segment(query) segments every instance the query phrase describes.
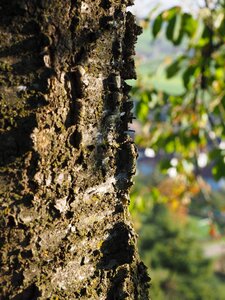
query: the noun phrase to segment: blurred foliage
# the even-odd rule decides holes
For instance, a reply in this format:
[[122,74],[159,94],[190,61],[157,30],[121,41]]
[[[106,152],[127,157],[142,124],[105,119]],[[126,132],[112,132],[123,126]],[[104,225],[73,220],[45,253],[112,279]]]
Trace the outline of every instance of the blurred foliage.
[[152,279],[152,285],[150,291],[152,299],[163,300],[176,300],[181,299],[194,300],[198,299],[217,300],[224,299],[225,291],[225,287],[221,279],[214,274],[212,262],[203,257],[202,248],[198,241],[192,235],[192,231],[190,231],[188,222],[183,222],[179,216],[168,210],[166,204],[155,204],[149,214],[142,215],[142,219],[143,225],[139,233],[141,237],[139,247],[141,256],[145,263],[150,268],[150,272]]
[[193,209],[198,210],[203,207],[202,203],[207,204],[208,212],[214,209],[219,210],[222,206],[221,202],[215,201],[214,206],[210,205],[211,202],[211,197],[216,194],[212,192],[210,186],[203,180],[199,177],[196,182],[190,182],[184,175],[180,175],[173,178],[167,176],[161,172],[160,166],[156,166],[150,176],[146,176],[140,172],[139,173],[135,180],[135,185],[132,190],[130,205],[130,210],[135,218],[135,225],[137,230],[141,225],[139,216],[144,213],[151,210],[156,203],[166,203],[169,209],[173,212],[185,218],[188,213],[191,199],[194,199]]
[[225,234],[225,210],[224,191],[211,191],[210,193],[206,192],[208,191],[202,190],[199,194],[194,197],[193,198],[190,204],[189,209],[189,213],[192,215],[202,219],[209,218],[210,218],[213,223],[217,224],[219,232],[223,237]]
[[[146,17],[145,24],[151,24],[152,35],[157,42],[158,36],[162,35],[175,46],[183,45],[183,51],[165,65],[165,72],[168,79],[173,79],[179,75],[182,79],[184,91],[177,96],[174,90],[169,93],[160,88],[143,85],[140,77],[133,89],[134,98],[138,99],[136,106],[136,112],[138,119],[143,123],[142,132],[136,139],[138,145],[142,147],[150,147],[157,153],[164,153],[165,158],[161,163],[161,169],[166,172],[171,168],[171,158],[175,157],[177,161],[175,168],[178,173],[182,174],[191,182],[195,182],[201,166],[200,157],[204,155],[205,164],[211,166],[214,177],[218,180],[224,176],[225,164],[225,70],[224,66],[225,56],[225,4],[223,0],[211,9],[206,0],[205,7],[199,9],[197,16],[183,11],[181,7],[177,6],[162,12],[152,20]],[[154,77],[154,72],[148,76]]]
[[[143,27],[150,27],[149,42],[152,37],[154,44],[160,39],[165,39],[174,46],[174,52],[166,59],[164,64],[159,63],[159,59],[162,55],[162,51],[154,54],[152,59],[150,54],[142,65],[142,72],[139,76],[133,88],[133,95],[136,100],[135,107],[137,118],[142,125],[136,138],[136,142],[139,148],[152,150],[156,155],[153,160],[153,172],[146,176],[140,172],[131,196],[131,212],[135,216],[134,221],[139,234],[139,246],[141,257],[149,268],[152,279],[152,285],[150,291],[152,299],[163,300],[175,300],[182,299],[193,300],[202,299],[223,300],[225,293],[224,278],[225,270],[220,275],[216,274],[214,261],[206,259],[202,252],[203,248],[202,241],[211,241],[220,237],[225,231],[225,225],[224,218],[225,210],[223,194],[211,190],[210,186],[201,178],[201,169],[207,166],[216,180],[222,179],[225,174],[225,58],[225,1],[217,1],[216,5],[211,8],[209,1],[205,0],[205,5],[194,15],[183,10],[178,6],[163,11],[156,16],[147,18],[141,22]],[[209,234],[214,225],[218,233],[215,237]],[[165,78],[172,83],[169,88],[165,84]],[[148,161],[144,158],[142,164]],[[146,58],[146,47],[144,53]]]

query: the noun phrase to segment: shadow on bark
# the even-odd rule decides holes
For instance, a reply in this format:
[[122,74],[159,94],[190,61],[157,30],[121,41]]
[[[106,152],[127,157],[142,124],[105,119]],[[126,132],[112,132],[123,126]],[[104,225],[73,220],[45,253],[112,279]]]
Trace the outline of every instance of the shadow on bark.
[[126,291],[123,291],[124,279],[129,275],[127,270],[125,269],[120,269],[115,276],[111,287],[107,295],[107,300],[113,300],[117,299],[122,300],[128,299],[129,295]]
[[15,161],[17,158],[22,156],[32,148],[32,141],[30,137],[31,134],[33,130],[36,125],[36,120],[35,120],[33,115],[30,116],[19,120],[18,123],[18,127],[0,134],[0,167],[5,166]]
[[131,244],[131,239],[130,228],[126,225],[121,222],[116,224],[115,224],[113,228],[109,230],[109,234],[107,238],[103,243],[100,250],[102,254],[102,256],[97,266],[98,269],[109,270],[113,269],[121,265],[125,264],[129,264],[132,262],[135,249],[133,244]]
[[13,298],[11,299],[14,300],[37,300],[41,294],[39,290],[35,284],[33,284],[31,285],[24,290],[24,291],[17,295]]
[[[4,59],[0,64],[0,68],[2,79],[0,86],[0,162],[0,166],[5,166],[10,163],[13,163],[17,158],[21,157],[27,152],[32,149],[32,141],[30,136],[37,124],[35,115],[37,109],[48,104],[44,96],[48,89],[48,79],[52,73],[51,69],[44,66],[42,50],[48,43],[46,36],[41,33],[36,22],[27,22],[22,30],[24,40],[15,43],[10,46],[4,45],[4,41],[1,42],[2,46],[0,52],[0,58]],[[7,19],[9,23],[13,21],[13,15],[10,15]],[[11,30],[9,34],[13,35],[13,30],[10,26]],[[31,34],[35,35],[31,37],[26,36]]]

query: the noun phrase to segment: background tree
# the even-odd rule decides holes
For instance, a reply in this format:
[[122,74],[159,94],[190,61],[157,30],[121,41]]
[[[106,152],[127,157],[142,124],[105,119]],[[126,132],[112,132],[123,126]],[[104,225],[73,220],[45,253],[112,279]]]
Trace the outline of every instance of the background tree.
[[89,1],[32,1],[18,0],[8,1],[2,0],[0,4],[0,126],[0,190],[1,214],[1,299],[148,299],[148,277],[144,266],[139,260],[136,248],[136,237],[131,225],[127,209],[129,201],[128,195],[135,169],[136,149],[128,134],[128,123],[132,118],[128,92],[130,88],[124,81],[135,76],[133,61],[133,46],[140,29],[136,26],[132,14],[126,12],[126,7],[133,2],[124,0],[111,2],[107,0]]
[[165,204],[155,204],[151,212],[145,213],[142,217],[143,224],[140,231],[140,253],[146,265],[150,268],[152,276],[152,282],[150,292],[152,299],[162,300],[166,299],[170,300],[181,299],[193,300],[198,299],[223,299],[225,290],[223,281],[214,275],[213,265],[212,260],[204,257],[202,247],[193,235],[188,222],[182,222],[180,216],[168,210]]

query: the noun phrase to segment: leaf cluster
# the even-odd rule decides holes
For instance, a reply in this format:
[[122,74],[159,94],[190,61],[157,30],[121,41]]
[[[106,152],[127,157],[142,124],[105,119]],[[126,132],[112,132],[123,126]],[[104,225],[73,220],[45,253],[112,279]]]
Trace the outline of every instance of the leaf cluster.
[[[134,97],[138,99],[136,107],[137,118],[143,123],[143,132],[136,140],[141,146],[153,148],[157,153],[160,151],[174,157],[178,160],[177,171],[186,174],[198,173],[199,165],[199,158],[202,153],[207,157],[207,164],[212,168],[212,172],[216,179],[224,178],[225,172],[225,72],[224,64],[225,60],[225,10],[222,4],[217,4],[211,11],[208,6],[199,9],[197,16],[185,12],[178,5],[160,13],[154,20],[150,20],[152,34],[155,41],[161,34],[176,47],[182,45],[184,51],[173,59],[171,63],[165,65],[164,70],[168,80],[179,76],[182,80],[184,92],[176,96],[173,90],[169,93],[164,91],[163,88],[143,87],[139,80],[134,89]],[[171,167],[170,163],[164,164],[166,170]]]

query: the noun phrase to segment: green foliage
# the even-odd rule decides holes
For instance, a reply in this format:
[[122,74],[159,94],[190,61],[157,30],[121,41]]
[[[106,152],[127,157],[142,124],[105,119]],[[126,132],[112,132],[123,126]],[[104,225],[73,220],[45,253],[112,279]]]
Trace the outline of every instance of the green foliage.
[[143,122],[145,122],[147,120],[149,112],[149,104],[151,101],[151,93],[149,93],[146,91],[141,94],[140,102],[139,100],[136,107],[136,111],[140,120]]
[[[201,8],[196,16],[189,14],[177,6],[162,12],[152,21],[152,36],[157,40],[162,35],[175,46],[182,45],[184,51],[163,67],[167,78],[171,80],[180,76],[185,90],[180,95],[176,95],[175,90],[167,91],[156,85],[150,85],[146,89],[140,79],[137,83],[134,94],[135,98],[139,100],[136,106],[136,112],[140,121],[144,124],[145,135],[140,136],[136,139],[142,147],[150,147],[157,151],[161,150],[165,153],[173,153],[178,159],[177,171],[188,175],[198,168],[197,163],[200,153],[205,152],[208,157],[208,164],[213,163],[213,174],[217,180],[224,177],[225,159],[225,150],[221,143],[225,140],[225,71],[224,67],[225,55],[225,10],[223,4],[218,4],[212,11],[207,7]],[[154,81],[154,73],[148,76]],[[188,169],[184,168],[187,164],[192,167]]]
[[204,189],[204,193],[202,192],[197,196],[193,198],[193,201],[191,202],[189,210],[191,214],[203,218],[207,218],[211,215],[211,218],[218,227],[218,230],[220,234],[224,235],[225,233],[225,217],[224,219],[225,211],[224,190],[220,191],[212,191],[208,194]]
[[160,32],[162,24],[163,24],[163,20],[162,15],[159,15],[155,20],[152,27],[152,32],[154,37],[156,37],[159,32]]
[[[224,210],[224,199],[214,195],[211,202],[205,198],[206,191],[203,186],[199,187],[195,176],[199,170],[198,160],[201,153],[205,153],[208,158],[208,165],[212,166],[213,175],[218,180],[225,176],[225,72],[224,64],[225,60],[225,5],[220,2],[215,8],[210,10],[207,6],[200,9],[197,15],[193,16],[177,6],[160,13],[154,20],[150,20],[151,32],[147,35],[156,43],[164,38],[174,47],[174,54],[170,51],[171,57],[161,64],[162,51],[156,56],[153,50],[149,59],[151,63],[144,61],[141,70],[144,78],[139,77],[133,92],[137,102],[135,107],[137,116],[142,124],[142,132],[136,137],[136,141],[139,146],[153,149],[160,157],[164,157],[156,167],[153,174],[160,166],[161,172],[157,179],[152,177],[147,179],[139,178],[131,199],[131,212],[136,215],[135,224],[139,231],[141,257],[149,268],[152,279],[152,286],[150,290],[152,299],[163,300],[195,299],[223,300],[225,293],[225,289],[219,278],[215,275],[212,266],[212,262],[203,257],[201,241],[208,236],[209,227],[199,227],[199,218],[208,218],[211,212]],[[199,206],[203,201],[192,201],[190,210],[199,217],[192,217],[186,224],[168,210],[167,205],[172,210],[179,200],[181,204],[187,193],[190,198],[198,194],[200,189],[204,196],[204,208],[198,216]],[[159,182],[165,181],[165,174],[172,166],[182,175],[177,177],[184,179],[183,185],[187,187],[186,191],[182,188],[178,194],[181,183],[168,190],[173,183],[169,181],[160,188]],[[219,231],[224,230],[224,222],[212,218],[219,226]],[[176,157],[176,164],[172,165],[172,157]],[[163,193],[167,188],[169,193]],[[197,183],[193,190],[193,183]],[[175,194],[170,193],[174,189]]]
[[164,204],[155,204],[152,210],[143,216],[143,224],[139,234],[141,237],[139,246],[142,257],[145,263],[150,269],[152,280],[152,286],[150,290],[152,299],[162,300],[167,299],[172,300],[185,299],[189,300],[204,299],[222,300],[225,292],[225,288],[217,277],[214,275],[211,262],[203,256],[201,247],[197,241],[192,238],[192,233],[190,232],[188,223],[182,223],[181,219],[170,212]]

